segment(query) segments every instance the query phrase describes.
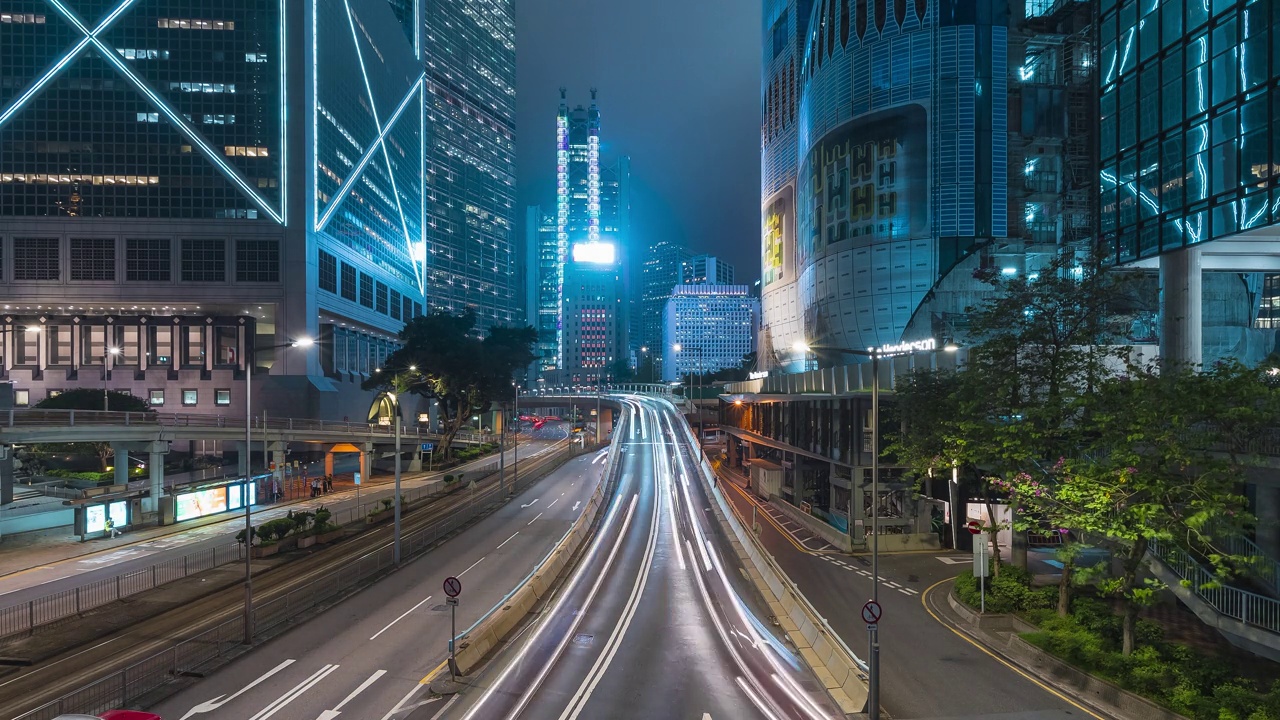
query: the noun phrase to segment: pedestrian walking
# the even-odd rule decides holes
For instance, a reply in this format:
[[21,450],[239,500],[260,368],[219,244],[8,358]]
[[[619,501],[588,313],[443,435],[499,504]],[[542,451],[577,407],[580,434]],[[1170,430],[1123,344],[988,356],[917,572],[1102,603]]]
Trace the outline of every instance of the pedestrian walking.
[[325,479],[326,485],[326,492],[333,492],[333,478],[331,475],[327,475]]
[[319,494],[319,479],[317,478],[311,482],[311,497],[314,498]]

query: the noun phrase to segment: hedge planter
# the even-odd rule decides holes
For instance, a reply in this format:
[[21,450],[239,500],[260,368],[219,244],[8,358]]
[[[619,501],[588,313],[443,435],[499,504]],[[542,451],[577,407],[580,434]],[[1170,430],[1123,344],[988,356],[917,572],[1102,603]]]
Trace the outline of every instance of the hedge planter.
[[308,536],[302,536],[297,539],[297,548],[302,549],[313,546],[317,543],[317,537],[313,535]]
[[370,524],[376,524],[393,517],[394,515],[394,508],[383,511],[381,511],[368,515],[366,518],[366,522]]
[[257,558],[263,558],[272,556],[281,551],[278,543],[274,543],[266,546],[254,546],[252,549],[252,557]]
[[343,529],[337,529],[315,536],[316,542],[322,544],[326,544],[342,538],[344,534]]

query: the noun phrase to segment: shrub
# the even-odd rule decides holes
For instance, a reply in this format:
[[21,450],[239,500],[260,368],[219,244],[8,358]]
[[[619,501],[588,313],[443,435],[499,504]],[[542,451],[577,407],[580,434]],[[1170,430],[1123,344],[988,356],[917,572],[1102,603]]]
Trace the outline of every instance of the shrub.
[[315,524],[315,530],[318,534],[326,532],[330,529],[330,522],[333,512],[322,506],[316,509],[314,516]]
[[[1051,607],[1056,603],[1056,588],[1030,588],[1030,575],[1022,569],[1012,566],[1001,566],[1001,574],[998,578],[989,576],[986,582],[986,611],[996,613],[1029,612]],[[981,607],[981,590],[979,580],[973,576],[971,571],[966,571],[957,577],[955,587],[956,595],[960,600],[974,608]]]
[[455,476],[451,474],[446,474],[443,479],[446,484],[454,482]]
[[394,502],[393,498],[382,498],[381,503],[384,510],[392,509],[391,508]]
[[300,511],[295,513],[291,511],[290,515],[293,525],[292,531],[299,534],[303,534],[311,523],[315,516],[314,512]]
[[261,544],[269,544],[284,538],[294,529],[295,525],[293,519],[289,517],[279,518],[265,522],[258,528],[258,535],[261,539]]

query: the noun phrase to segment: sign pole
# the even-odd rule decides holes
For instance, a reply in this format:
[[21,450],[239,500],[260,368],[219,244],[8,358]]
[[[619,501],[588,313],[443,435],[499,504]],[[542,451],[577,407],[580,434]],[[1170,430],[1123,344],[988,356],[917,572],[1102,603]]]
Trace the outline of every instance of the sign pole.
[[862,618],[867,625],[869,646],[868,670],[869,674],[867,710],[870,720],[879,720],[879,656],[880,648],[878,640],[878,623],[882,616],[882,609],[877,600],[873,599],[865,603],[861,612]]
[[451,576],[445,579],[443,586],[444,591],[447,596],[446,602],[451,608],[451,631],[448,646],[449,655],[448,662],[452,681],[456,681],[459,674],[457,670],[455,646],[456,636],[456,609],[459,602],[458,597],[462,588],[460,580],[455,577]]

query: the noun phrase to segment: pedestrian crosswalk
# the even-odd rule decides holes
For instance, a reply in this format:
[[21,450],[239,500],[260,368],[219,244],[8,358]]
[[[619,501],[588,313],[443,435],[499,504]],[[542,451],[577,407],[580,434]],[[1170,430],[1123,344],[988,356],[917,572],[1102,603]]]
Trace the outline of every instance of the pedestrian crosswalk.
[[[839,556],[829,555],[819,555],[820,558],[827,562],[858,574],[866,578],[872,578],[872,572],[858,566]],[[890,588],[909,596],[920,595],[919,591],[898,583],[894,581],[888,580],[881,576],[881,582],[885,587]]]

